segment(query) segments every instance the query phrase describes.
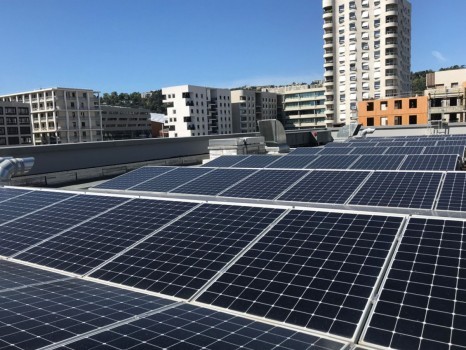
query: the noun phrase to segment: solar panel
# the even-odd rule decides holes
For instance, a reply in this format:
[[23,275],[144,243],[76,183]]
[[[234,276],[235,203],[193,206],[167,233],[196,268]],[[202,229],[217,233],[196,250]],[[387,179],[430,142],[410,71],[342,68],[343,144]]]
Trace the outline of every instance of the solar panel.
[[356,147],[354,148],[353,148],[350,154],[359,155],[382,155],[386,151],[386,147]]
[[351,169],[360,170],[396,170],[400,164],[406,156],[402,155],[363,155],[351,165]]
[[257,173],[256,173],[222,193],[220,195],[226,197],[228,197],[262,199],[274,199],[303,176],[307,173],[307,171],[301,170],[263,170]]
[[143,167],[127,173],[112,179],[96,186],[94,188],[107,189],[114,189],[125,190],[131,187],[168,172],[176,168],[174,167],[157,167],[152,166],[148,167]]
[[300,147],[293,150],[288,154],[291,155],[314,155],[319,153],[323,148],[319,147]]
[[406,145],[407,146],[426,147],[432,146],[436,146],[437,140],[438,139],[421,139],[419,140],[407,140]]
[[230,167],[238,162],[243,160],[249,156],[247,155],[224,155],[219,157],[218,157],[202,165],[204,167]]
[[22,216],[58,202],[72,197],[75,194],[70,194],[58,192],[32,191],[23,195],[9,199],[0,203],[0,224],[18,218]]
[[347,169],[361,156],[357,155],[321,155],[323,156],[318,156],[318,158],[308,165],[307,164],[306,168],[311,169]]
[[0,202],[22,195],[27,193],[31,191],[29,190],[23,190],[10,188],[0,187]]
[[231,186],[235,184],[257,171],[256,169],[241,169],[228,168],[224,169],[217,169],[201,177],[177,188],[169,192],[177,193],[211,195],[216,195]]
[[353,338],[364,311],[367,307],[375,285],[401,223],[402,219],[397,217],[377,216],[292,210],[283,218],[198,298],[197,301],[221,307],[344,337]]
[[439,146],[466,146],[466,140],[462,139],[458,139],[460,140],[439,140],[436,145]]
[[334,148],[323,148],[319,154],[320,155],[340,155],[349,154],[355,149],[354,147],[342,148],[338,148],[332,147]]
[[466,268],[464,261],[466,250],[464,239],[466,231],[464,221],[412,217],[408,224],[388,275],[385,281],[364,337],[364,342],[397,349],[466,349],[466,288],[465,284]]
[[459,159],[458,155],[407,155],[406,158],[398,170],[440,170],[438,171],[456,170],[458,167]]
[[459,211],[466,211],[466,172],[447,172],[443,184],[439,197],[436,209],[440,210]]
[[424,172],[374,172],[365,183],[358,191],[349,203],[355,205],[378,206],[393,207],[414,208],[431,209],[433,205],[440,182],[442,177],[442,173]]
[[398,147],[388,147],[385,153],[386,155],[390,154],[397,155],[418,154],[422,154],[425,148],[425,147],[408,146],[400,147],[396,146]]
[[325,148],[332,147],[344,147],[342,148],[353,146],[351,143],[347,142],[330,142],[326,144],[325,143]]
[[87,195],[78,195],[56,205],[40,210],[23,218],[15,220],[0,226],[0,255],[7,256],[12,255],[53,236],[58,233],[82,222],[128,200],[129,199],[115,197]]
[[169,304],[173,302],[142,294],[76,279],[53,282],[0,293],[0,348],[37,349],[104,326],[142,314]]
[[[29,285],[44,283],[55,281],[60,279],[69,278],[58,274],[27,266],[5,260],[0,260],[0,294],[6,290],[22,288]],[[0,338],[0,345],[1,343],[1,336]]]
[[423,153],[424,154],[457,154],[463,158],[465,154],[465,150],[466,146],[435,146],[433,147],[426,147]]
[[196,167],[194,168],[180,167],[168,173],[159,176],[153,179],[140,184],[129,188],[129,190],[136,191],[164,192],[167,192],[175,188],[214,170],[209,168]]
[[317,170],[310,173],[300,181],[284,193],[278,200],[301,202],[330,203],[335,203],[344,204],[365,179],[369,176],[370,172],[358,171],[321,171]]
[[152,232],[192,208],[196,204],[185,202],[163,201],[135,199],[80,225],[62,233],[16,256],[18,259],[78,274],[83,274],[88,272],[116,254],[122,251]]
[[293,349],[342,350],[345,344],[336,341],[318,337],[254,321],[220,312],[185,304],[158,313],[89,337],[67,345],[65,349],[85,349],[92,350],[105,348],[118,349],[138,348],[163,349],[242,349],[246,350],[261,349]]
[[303,155],[299,156],[298,155],[294,156],[284,156],[275,162],[267,166],[267,168],[299,169],[303,169],[304,168],[310,163],[318,157],[319,156],[307,155]]
[[284,210],[266,208],[204,204],[186,215],[93,273],[91,276],[105,280],[142,289],[188,299],[192,296],[237,254],[281,214]]
[[260,155],[250,155],[250,156],[239,162],[233,165],[232,166],[232,167],[253,168],[263,168],[273,163],[281,158],[282,158],[282,156]]
[[377,143],[377,147],[401,147],[405,146],[406,142],[406,141],[402,140],[404,141],[382,141]]

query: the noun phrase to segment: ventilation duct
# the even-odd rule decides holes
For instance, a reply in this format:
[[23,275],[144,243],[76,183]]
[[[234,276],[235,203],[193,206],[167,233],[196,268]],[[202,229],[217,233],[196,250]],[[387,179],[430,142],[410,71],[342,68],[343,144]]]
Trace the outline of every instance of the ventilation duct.
[[1,158],[0,156],[0,183],[9,183],[12,176],[15,176],[27,174],[30,171],[34,164],[35,159],[33,157],[23,158],[17,158],[7,157]]

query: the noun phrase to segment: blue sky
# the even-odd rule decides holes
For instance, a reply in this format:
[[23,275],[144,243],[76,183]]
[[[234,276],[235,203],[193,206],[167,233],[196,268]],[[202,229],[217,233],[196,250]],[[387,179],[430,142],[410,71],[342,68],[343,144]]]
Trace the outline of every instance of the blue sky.
[[[2,44],[0,59],[0,94],[57,86],[89,88],[105,92],[117,91],[121,92],[146,91],[174,85],[191,84],[218,87],[232,87],[244,85],[283,84],[294,82],[309,82],[323,77],[322,22],[321,0],[78,0],[0,0]],[[466,64],[466,46],[461,39],[464,33],[465,0],[412,0],[412,71]]]

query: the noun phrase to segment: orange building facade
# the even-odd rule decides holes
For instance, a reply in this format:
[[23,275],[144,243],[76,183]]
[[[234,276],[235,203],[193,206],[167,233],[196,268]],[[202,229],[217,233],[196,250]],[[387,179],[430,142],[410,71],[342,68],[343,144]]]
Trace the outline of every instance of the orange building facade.
[[364,126],[384,126],[407,125],[417,125],[428,124],[428,96],[417,96],[415,97],[382,99],[374,100],[366,100],[358,103],[358,122]]

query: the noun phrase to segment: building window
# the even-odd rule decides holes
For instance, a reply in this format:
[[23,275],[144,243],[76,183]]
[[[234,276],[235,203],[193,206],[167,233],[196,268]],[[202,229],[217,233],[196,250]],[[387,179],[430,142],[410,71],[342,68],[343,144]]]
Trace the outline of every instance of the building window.
[[394,108],[397,109],[402,109],[402,100],[395,100],[394,103]]
[[402,125],[402,116],[395,116],[394,119],[394,125]]
[[372,117],[368,117],[367,120],[367,126],[374,126],[374,118]]
[[410,115],[409,118],[409,124],[417,124],[417,115]]
[[367,105],[367,111],[374,111],[374,102],[368,102]]
[[8,115],[15,115],[16,113],[16,107],[5,107],[5,114]]
[[417,99],[410,99],[409,102],[409,108],[417,108]]

